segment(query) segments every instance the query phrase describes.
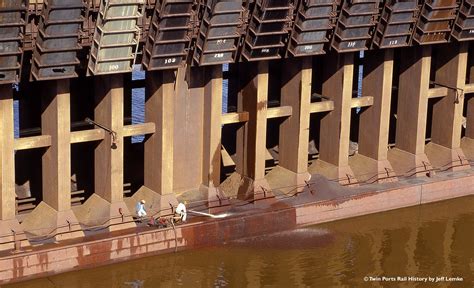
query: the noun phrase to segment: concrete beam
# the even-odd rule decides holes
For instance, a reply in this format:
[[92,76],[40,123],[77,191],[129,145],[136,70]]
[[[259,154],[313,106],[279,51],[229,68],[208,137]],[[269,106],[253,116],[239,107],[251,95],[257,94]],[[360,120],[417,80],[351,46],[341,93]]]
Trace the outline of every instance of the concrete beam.
[[155,132],[146,138],[144,145],[144,185],[156,193],[160,194],[160,209],[164,214],[170,212],[164,209],[169,209],[168,203],[176,201],[173,191],[173,179],[174,169],[173,164],[174,156],[174,141],[175,137],[174,132],[175,86],[174,84],[176,71],[168,71],[147,72],[146,77],[146,83],[145,118],[145,122],[155,124]]
[[[286,118],[280,126],[279,141],[279,167],[272,169],[266,176],[268,183],[273,189],[291,186],[300,186],[305,183],[304,181],[309,180],[310,176],[307,171],[308,161],[308,151],[311,93],[312,67],[312,61],[311,57],[301,58],[285,59],[281,71],[281,108],[287,107],[288,118]],[[282,192],[296,191],[292,188],[289,188]]]
[[6,220],[15,219],[15,171],[14,148],[14,123],[13,100],[13,94],[11,85],[0,85],[0,170],[0,220]]
[[292,114],[292,106],[279,106],[281,107],[276,107],[268,108],[267,111],[267,119],[279,118],[286,117],[290,117]]
[[[245,143],[238,148],[237,152],[238,156],[237,167],[238,172],[253,179],[263,179],[265,171],[265,158],[267,117],[268,81],[268,62],[260,62],[251,64],[244,63],[240,66],[248,71],[247,75],[242,75],[241,90],[239,100],[239,105],[238,110],[249,112],[249,120],[246,125],[246,132],[243,140],[240,134],[239,136]],[[244,148],[244,150],[239,150],[239,148]]]
[[398,94],[397,122],[396,129],[396,148],[389,150],[388,158],[397,174],[397,175],[416,176],[424,176],[431,167],[428,159],[425,154],[425,145],[428,102],[428,95],[430,71],[431,59],[431,46],[419,46],[401,50],[401,57],[400,74]]
[[249,119],[249,113],[245,111],[241,112],[226,113],[222,114],[221,119],[221,124],[223,125],[239,123],[247,122]]
[[369,107],[373,105],[374,103],[374,97],[372,96],[361,96],[363,97],[352,98],[351,103],[351,108],[358,108]]
[[209,211],[213,213],[219,212],[224,208],[218,207],[222,204],[221,199],[225,198],[223,194],[218,188],[221,183],[221,163],[223,159],[221,155],[222,149],[221,141],[222,137],[222,116],[223,75],[222,66],[212,66],[204,68],[204,103],[203,118],[204,122],[203,129],[203,146],[202,157],[203,161],[202,170],[202,187],[207,190],[207,196]]
[[[296,174],[300,174],[303,181],[307,179],[309,128],[311,103],[311,91],[312,65],[311,58],[286,59],[282,68],[281,105],[291,108],[293,114],[281,124],[280,128],[279,151],[279,165]],[[293,95],[298,91],[298,95]]]
[[18,243],[23,246],[27,246],[28,242],[18,221],[15,217],[16,216],[15,193],[15,181],[14,136],[14,121],[13,98],[12,85],[0,85],[0,251],[5,250],[10,250],[18,248]]
[[393,50],[378,50],[376,51],[370,51],[366,56],[366,62],[364,66],[364,73],[362,91],[367,94],[374,95],[361,103],[371,103],[366,109],[362,110],[360,115],[359,138],[359,149],[357,154],[349,160],[351,166],[359,181],[380,182],[393,181],[395,174],[392,167],[387,159],[389,124],[394,60],[393,59]]
[[319,153],[319,159],[312,164],[309,168],[309,173],[318,173],[323,175],[342,184],[351,184],[355,182],[354,175],[349,165],[349,138],[351,115],[353,78],[354,68],[354,53],[345,53],[343,54],[331,53],[324,58],[324,68],[322,95],[324,95],[334,102],[334,109],[322,118],[320,134],[325,136],[320,138]]
[[[464,89],[464,93],[467,94],[474,93],[474,83],[468,83],[470,84],[466,84]],[[474,79],[472,79],[473,82],[474,80]],[[473,77],[474,78],[474,74]]]
[[[204,86],[204,126],[203,137],[204,143],[203,148],[203,157],[202,184],[211,190],[220,185],[221,151],[221,141],[222,129],[221,125],[222,121],[222,87],[223,81],[222,70],[222,66],[211,66],[204,69],[205,75]],[[213,197],[209,197],[210,201],[214,200]]]
[[428,98],[437,98],[444,97],[448,95],[448,89],[445,87],[437,87],[435,88],[430,88],[428,91]]
[[[465,137],[469,143],[474,142],[474,97],[466,98],[467,104],[466,115],[466,124]],[[467,68],[469,72],[469,78],[467,79],[467,83],[464,87],[464,93],[467,94],[474,93],[474,57],[469,57],[468,56],[469,63],[467,63]],[[474,45],[469,45],[468,49],[468,53],[472,56],[474,53]],[[469,149],[474,151],[474,146]],[[472,156],[474,157],[474,153]]]
[[[448,89],[447,97],[441,99],[434,104],[433,113],[432,133],[431,138],[434,143],[438,144],[451,149],[459,148],[461,136],[462,115],[464,99],[460,93],[454,89]],[[435,75],[435,82],[461,89],[464,88],[467,69],[467,45],[464,43],[452,43],[448,49],[442,49],[437,55],[437,69]]]
[[310,113],[319,113],[328,112],[334,110],[334,101],[329,100],[325,101],[312,103],[310,105]]
[[110,203],[123,201],[123,115],[124,111],[123,106],[123,75],[112,75],[105,76],[95,77],[95,88],[96,106],[94,112],[94,121],[110,129],[116,133],[114,137],[110,136],[106,136],[95,149],[95,193]]
[[123,131],[123,137],[130,137],[140,135],[145,135],[152,134],[156,132],[155,123],[149,122],[151,123],[145,123],[129,125],[124,126]]
[[43,195],[43,201],[57,211],[69,210],[71,207],[71,158],[70,105],[70,95],[69,80],[59,80],[44,83],[43,94],[43,111],[41,117],[41,132],[51,136],[51,145],[42,156]]
[[[463,119],[464,98],[460,91],[453,89],[448,89],[447,96],[436,102],[433,107],[433,115],[431,133],[431,141],[426,148],[426,153],[431,163],[437,168],[444,170],[459,170],[471,168],[463,152],[460,147],[462,123]],[[449,47],[441,46],[437,55],[436,64],[435,82],[444,85],[461,89],[464,88],[467,70],[467,43],[451,43]]]
[[159,72],[147,72],[146,79],[145,121],[150,122],[155,124],[157,133],[152,134],[145,142],[145,173],[144,182],[145,186],[162,195],[173,193],[173,173],[174,121],[174,82],[175,78],[174,71],[161,71]]
[[176,78],[173,84],[175,88],[174,101],[174,127],[173,168],[176,172],[173,176],[173,189],[174,193],[180,193],[188,191],[196,191],[201,187],[203,171],[203,149],[204,141],[203,137],[204,123],[204,92],[205,88],[204,79],[204,74],[201,67],[191,67],[187,67],[179,68],[176,74]]
[[33,136],[29,137],[18,138],[14,140],[14,149],[17,150],[26,150],[31,149],[42,148],[51,146],[52,142],[52,140],[51,135],[41,135],[37,136]]
[[248,111],[249,115],[249,121],[238,130],[237,135],[236,164],[236,172],[241,176],[246,187],[239,189],[239,193],[238,197],[242,199],[256,199],[261,198],[265,193],[262,188],[269,189],[268,184],[264,179],[265,175],[266,138],[267,128],[267,110],[269,77],[268,62],[263,61],[256,63],[239,63],[239,73],[240,91],[238,99],[238,112]]
[[104,139],[106,134],[104,130],[102,129],[93,129],[89,130],[77,131],[71,132],[71,144],[82,143],[87,142],[100,141]]

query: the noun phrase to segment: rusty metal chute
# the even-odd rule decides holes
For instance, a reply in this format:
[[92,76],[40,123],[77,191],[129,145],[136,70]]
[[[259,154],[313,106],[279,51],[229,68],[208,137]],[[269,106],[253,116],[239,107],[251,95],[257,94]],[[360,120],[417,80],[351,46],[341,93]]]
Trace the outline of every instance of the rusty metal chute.
[[143,0],[103,0],[101,3],[89,59],[88,70],[88,75],[112,74],[116,73],[131,72],[137,53],[140,35],[140,30],[137,25],[138,19],[142,16],[141,11],[143,7]]
[[368,49],[368,43],[372,38],[377,21],[379,10],[379,0],[345,0],[344,2],[336,25],[335,34],[332,40],[332,47],[338,52],[344,52],[365,50]]
[[157,3],[155,9],[151,24],[147,41],[144,49],[142,62],[145,68],[150,71],[154,70],[173,69],[182,66],[187,60],[193,34],[195,13],[194,8],[196,4],[194,0],[164,0],[160,3]]
[[38,27],[38,34],[35,45],[33,54],[31,74],[32,79],[39,80],[57,79],[77,77],[76,67],[80,62],[77,58],[77,52],[82,47],[78,44],[80,27],[84,20],[82,16],[84,8],[84,4],[82,0],[44,0],[41,18]]
[[458,14],[453,28],[452,35],[456,40],[461,41],[471,40],[474,39],[474,1],[470,0],[463,0],[460,6]]
[[293,16],[294,5],[292,0],[257,0],[251,15],[243,47],[242,55],[245,60],[250,61],[276,59],[281,58],[280,53],[281,48],[285,47],[285,43],[289,30],[289,26]]
[[413,37],[414,41],[421,45],[425,44],[444,43],[448,42],[449,38],[456,15],[458,5],[457,0],[425,0],[422,5],[420,14]]
[[194,56],[195,62],[202,66],[228,63],[235,62],[237,55],[237,51],[242,32],[241,30],[244,24],[243,19],[243,14],[244,10],[242,4],[242,0],[211,0],[205,5],[203,17],[201,22],[199,35],[197,41]]
[[337,17],[337,9],[339,4],[339,0],[304,0],[299,3],[288,47],[288,53],[293,56],[304,56],[322,54],[326,53],[324,49],[327,42],[329,42],[329,35],[332,31]]
[[418,10],[417,0],[408,0],[403,1],[397,0],[390,0],[385,3],[374,37],[373,44],[380,48],[389,48],[409,46],[416,21],[416,14]]
[[2,0],[0,3],[0,78],[0,84],[14,83],[19,81],[23,51],[21,45],[23,35],[22,31],[25,25],[24,16],[26,9],[23,0]]

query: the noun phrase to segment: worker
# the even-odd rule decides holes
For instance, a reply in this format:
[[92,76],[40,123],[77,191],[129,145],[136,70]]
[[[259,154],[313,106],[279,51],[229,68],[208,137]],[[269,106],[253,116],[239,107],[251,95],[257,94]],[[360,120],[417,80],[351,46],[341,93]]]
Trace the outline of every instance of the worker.
[[139,218],[145,217],[147,215],[146,211],[145,206],[146,201],[142,199],[137,203],[136,208],[137,214]]
[[187,213],[185,204],[181,203],[179,203],[175,211],[175,218],[174,216],[175,221],[179,221],[180,219],[183,223],[184,222],[186,221]]

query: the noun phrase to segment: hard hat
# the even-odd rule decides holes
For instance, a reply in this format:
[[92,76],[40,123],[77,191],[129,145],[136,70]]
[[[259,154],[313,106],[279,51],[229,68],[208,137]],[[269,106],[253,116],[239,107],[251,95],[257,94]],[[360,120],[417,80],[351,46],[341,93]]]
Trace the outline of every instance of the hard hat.
[[144,204],[146,203],[146,201],[142,199],[140,202]]

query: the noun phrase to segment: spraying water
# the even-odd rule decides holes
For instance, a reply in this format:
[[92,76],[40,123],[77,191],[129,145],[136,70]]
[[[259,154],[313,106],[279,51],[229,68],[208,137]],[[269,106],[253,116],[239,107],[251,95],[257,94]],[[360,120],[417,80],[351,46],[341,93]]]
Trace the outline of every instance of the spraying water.
[[216,219],[224,218],[230,215],[228,214],[224,214],[216,215],[208,213],[191,210],[188,210],[189,213],[191,213],[204,216],[210,217]]

